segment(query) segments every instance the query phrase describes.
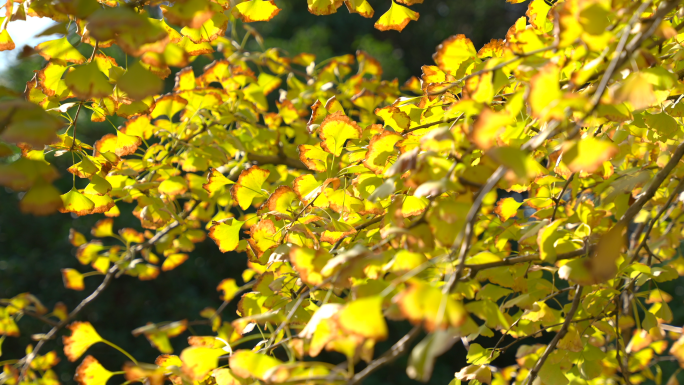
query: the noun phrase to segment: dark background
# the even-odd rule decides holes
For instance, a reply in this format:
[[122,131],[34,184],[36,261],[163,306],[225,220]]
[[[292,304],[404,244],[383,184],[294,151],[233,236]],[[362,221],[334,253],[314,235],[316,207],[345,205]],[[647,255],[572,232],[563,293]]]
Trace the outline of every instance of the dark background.
[[[373,19],[365,19],[356,14],[350,15],[344,6],[331,16],[315,16],[308,13],[305,0],[289,1],[276,0],[277,5],[284,10],[271,22],[251,24],[264,36],[266,47],[280,47],[293,55],[302,52],[315,53],[318,61],[329,57],[353,52],[358,49],[365,50],[381,62],[387,79],[398,77],[401,85],[411,75],[420,76],[420,66],[433,64],[431,56],[440,42],[454,34],[463,33],[472,39],[477,50],[492,38],[503,38],[509,26],[526,11],[527,4],[510,5],[503,0],[451,1],[428,0],[411,8],[420,12],[420,21],[410,23],[401,34],[395,31],[379,32],[372,27],[376,19],[386,11],[389,1],[370,1],[376,13]],[[159,353],[142,337],[133,337],[130,331],[149,322],[173,321],[183,319],[200,320],[199,312],[206,307],[217,307],[221,304],[215,287],[224,278],[233,277],[242,285],[241,276],[247,257],[236,253],[221,254],[212,241],[198,245],[188,261],[171,272],[162,272],[156,280],[142,282],[126,275],[117,280],[93,303],[82,312],[78,319],[90,321],[103,337],[118,344],[142,362],[153,362]],[[64,213],[41,218],[25,215],[18,211],[18,193],[0,188],[0,298],[8,298],[23,292],[33,292],[50,310],[60,300],[71,310],[100,283],[101,277],[86,277],[86,290],[82,292],[65,290],[59,268],[72,267],[84,272],[91,269],[79,264],[75,257],[75,248],[70,245],[67,238],[71,226],[90,238],[89,229],[101,216],[73,217]],[[20,321],[21,338],[7,338],[3,344],[0,361],[23,357],[30,333],[46,332],[49,328],[38,321],[26,317]],[[455,371],[466,365],[463,345],[459,342],[438,360],[430,384],[448,384]],[[0,75],[1,82],[20,93],[25,83],[44,62],[41,58],[35,57],[21,61]],[[407,359],[405,355],[366,380],[365,384],[416,384],[405,375]],[[105,345],[99,344],[88,350],[109,370],[119,370],[126,359],[120,353]],[[86,113],[79,121],[79,139],[91,143],[112,130],[109,123],[91,123]],[[411,327],[407,324],[392,322],[390,326],[391,339],[376,346],[376,356],[385,351]],[[119,204],[122,215],[114,220],[115,228],[132,227],[140,230],[139,221],[131,215],[132,205]],[[63,192],[71,188],[71,175],[65,172],[71,161],[66,157],[49,159],[63,174],[57,185]],[[75,366],[64,359],[54,368],[63,383],[71,384]],[[184,340],[191,332],[171,340],[177,354],[188,344]],[[514,350],[494,363],[502,367],[514,364]],[[226,320],[235,319],[235,300],[223,313]],[[191,331],[199,335],[211,335],[208,326],[197,326]],[[209,58],[200,58],[193,65],[197,71],[209,62]],[[681,324],[682,312],[674,305],[675,325]],[[320,357],[335,362],[343,362],[341,354]],[[53,349],[60,350],[62,345],[50,341],[43,353]],[[480,338],[477,342],[484,346],[493,346],[497,341]],[[670,293],[674,293],[674,281],[661,286]],[[123,63],[122,53],[113,51],[109,53]],[[116,375],[109,383],[121,383],[123,378]],[[167,77],[167,89],[171,88],[174,76]],[[89,55],[91,47],[77,47]],[[674,364],[667,364],[666,372],[674,370]],[[122,119],[114,118],[114,124],[121,124]],[[529,343],[548,342],[542,338]],[[249,49],[256,49],[256,44],[250,44]],[[69,39],[76,45],[78,39]]]

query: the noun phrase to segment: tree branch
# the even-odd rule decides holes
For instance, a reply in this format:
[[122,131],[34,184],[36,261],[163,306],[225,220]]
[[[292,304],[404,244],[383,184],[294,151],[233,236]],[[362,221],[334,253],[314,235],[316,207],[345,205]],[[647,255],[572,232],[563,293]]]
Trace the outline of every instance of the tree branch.
[[527,385],[531,385],[548,357],[553,351],[560,340],[567,332],[569,326],[574,316],[578,309],[581,297],[582,287],[579,283],[576,287],[575,296],[572,303],[570,311],[569,311],[561,328],[555,336],[535,365],[528,375],[528,376],[525,382]]
[[411,342],[417,338],[421,330],[420,326],[414,326],[409,332],[398,341],[387,351],[382,355],[368,364],[368,366],[358,373],[351,379],[347,383],[347,385],[354,385],[359,383],[381,367],[393,361],[398,357],[406,352]]

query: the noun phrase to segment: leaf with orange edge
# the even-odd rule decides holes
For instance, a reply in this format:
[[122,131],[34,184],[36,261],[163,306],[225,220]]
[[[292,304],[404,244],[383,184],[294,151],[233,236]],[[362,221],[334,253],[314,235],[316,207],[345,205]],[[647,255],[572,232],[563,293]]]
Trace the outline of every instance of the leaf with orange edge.
[[168,256],[166,258],[162,264],[161,269],[163,271],[169,271],[174,269],[183,263],[188,259],[188,254],[182,253],[176,253]]
[[402,313],[412,324],[416,325],[423,324],[426,330],[431,331],[438,329],[445,329],[450,326],[457,327],[465,323],[468,317],[468,315],[462,303],[453,299],[447,294],[442,293],[442,289],[417,280],[410,280],[408,290],[402,292],[399,296],[397,302]]
[[157,118],[161,116],[166,116],[169,120],[175,116],[179,111],[183,110],[188,103],[188,101],[180,96],[171,94],[166,94],[155,100],[150,116],[153,118]]
[[321,235],[320,240],[322,242],[327,242],[333,244],[337,242],[341,239],[350,235],[356,233],[355,228],[347,223],[331,219],[330,223],[326,229]]
[[374,10],[370,4],[367,0],[344,0],[345,4],[347,8],[350,13],[357,13],[363,17],[368,18],[372,18],[374,14]]
[[340,112],[327,116],[319,128],[318,134],[321,141],[321,148],[339,158],[346,141],[352,139],[360,139],[362,131],[360,127],[352,120]]
[[320,172],[325,172],[328,168],[330,154],[317,146],[309,145],[299,145],[298,148],[299,154],[299,158],[309,170]]
[[87,59],[68,42],[67,38],[64,37],[59,39],[51,40],[42,43],[36,46],[35,49],[41,56],[47,60],[54,59],[79,64],[84,63]]
[[85,99],[94,98],[103,98],[112,94],[113,86],[105,75],[99,70],[98,66],[94,61],[77,67],[72,71],[68,72],[64,78],[65,83],[69,88],[77,97]]
[[321,272],[330,259],[334,258],[326,249],[322,248],[315,250],[307,248],[293,247],[290,251],[290,261],[292,265],[299,274],[304,283],[314,286],[322,284],[324,280],[324,278]]
[[219,349],[203,347],[188,347],[181,352],[180,357],[182,364],[181,370],[187,376],[196,381],[200,381],[204,379],[211,370],[218,367],[218,358],[226,353],[223,349]]
[[461,33],[450,37],[441,43],[437,48],[437,52],[433,55],[433,59],[440,69],[448,73],[454,74],[460,67],[460,65],[470,59],[477,57],[477,53],[471,40]]
[[69,232],[69,240],[71,244],[75,247],[78,247],[86,243],[87,241],[84,235],[81,233],[72,228],[71,228]]
[[233,11],[236,17],[240,18],[245,23],[261,21],[269,21],[279,13],[282,10],[276,6],[274,0],[251,0],[243,2],[236,5]]
[[65,213],[70,212],[75,214],[79,216],[90,214],[95,207],[95,203],[90,199],[76,190],[74,187],[68,193],[61,195],[63,203],[63,207],[59,209],[60,212]]
[[210,194],[212,194],[219,190],[222,186],[228,185],[235,184],[235,182],[229,179],[216,169],[211,169],[207,176],[207,183],[202,185],[203,189],[205,190]]
[[270,171],[262,169],[257,166],[253,166],[247,170],[242,171],[237,182],[232,188],[231,193],[234,201],[244,210],[250,207],[254,198],[266,195],[262,191],[262,186],[270,174]]
[[100,238],[114,235],[113,230],[113,219],[108,218],[97,221],[91,229],[91,235]]
[[516,216],[518,208],[524,203],[522,202],[517,202],[514,198],[508,197],[510,198],[505,198],[498,201],[495,210],[495,212],[501,221],[504,222],[510,218]]
[[80,385],[106,385],[107,381],[115,374],[105,368],[92,356],[88,355],[77,368],[74,378]]
[[274,224],[270,219],[263,219],[250,229],[251,236],[248,242],[252,247],[259,258],[268,249],[278,244],[274,237],[278,233]]
[[329,15],[337,12],[337,9],[343,4],[343,0],[307,0],[307,3],[309,12],[315,15]]
[[78,321],[66,326],[73,333],[68,337],[64,336],[62,340],[64,347],[64,352],[68,359],[72,362],[76,361],[89,347],[96,343],[103,341],[102,337],[98,334],[90,322],[78,322]]
[[14,42],[8,32],[7,29],[3,29],[0,33],[0,52],[3,51],[7,51],[12,50],[16,48],[16,46]]
[[119,235],[128,243],[142,243],[146,240],[145,239],[144,235],[136,230],[131,228],[124,228],[119,230]]
[[408,129],[410,125],[411,121],[409,116],[398,108],[393,106],[388,106],[376,109],[374,113],[383,120],[386,126],[392,127],[396,132],[402,132]]
[[161,182],[161,183],[158,187],[159,192],[172,198],[176,197],[175,196],[184,194],[188,189],[187,180],[181,176],[174,176]]
[[374,26],[377,29],[383,31],[392,30],[396,30],[400,32],[405,28],[410,21],[417,21],[419,17],[419,13],[412,10],[393,1],[392,1],[390,9],[377,20]]
[[391,161],[394,155],[400,152],[393,147],[397,143],[404,138],[400,135],[391,131],[383,131],[381,134],[373,136],[370,141],[364,162],[363,163],[367,168],[377,174],[381,174],[385,171],[386,167],[391,165]]
[[245,222],[243,221],[239,221],[233,218],[230,218],[225,221],[219,222],[213,222],[213,224],[209,230],[209,236],[218,246],[220,251],[224,253],[235,250],[239,243],[239,233],[241,228]]
[[64,268],[66,269],[61,269],[64,285],[68,289],[74,290],[81,291],[85,289],[84,282],[84,278],[82,274],[76,270],[69,268]]
[[291,214],[293,202],[298,199],[294,191],[288,186],[279,186],[270,196],[266,202],[265,205],[270,212],[277,212],[283,214]]

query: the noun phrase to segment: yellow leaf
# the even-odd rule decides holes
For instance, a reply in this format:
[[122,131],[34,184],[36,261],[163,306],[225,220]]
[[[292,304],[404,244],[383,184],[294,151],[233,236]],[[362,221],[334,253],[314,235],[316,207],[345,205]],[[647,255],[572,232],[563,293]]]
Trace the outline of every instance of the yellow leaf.
[[236,249],[239,242],[239,233],[241,228],[245,222],[231,218],[223,222],[214,222],[209,231],[209,236],[218,246],[221,252],[225,253]]
[[338,314],[338,323],[347,333],[359,335],[363,337],[372,339],[377,341],[386,339],[388,334],[387,325],[382,313],[382,306],[383,298],[379,296],[373,296],[355,300],[347,304]]
[[86,58],[69,43],[66,37],[48,41],[42,43],[35,47],[39,54],[47,60],[54,59],[80,64],[85,62]]
[[169,271],[174,269],[180,265],[188,259],[188,254],[182,253],[175,253],[167,256],[162,265],[161,268],[162,271]]
[[491,383],[491,371],[488,366],[484,365],[470,365],[463,368],[455,374],[456,379],[463,381],[477,380],[481,383],[487,384]]
[[6,51],[15,49],[16,46],[8,32],[7,29],[3,29],[0,33],[0,52],[2,51]]
[[386,168],[392,165],[396,159],[396,155],[400,152],[394,148],[396,143],[404,138],[400,135],[388,130],[372,137],[368,146],[368,150],[363,164],[370,170],[377,174],[381,174],[385,172]]
[[83,275],[75,269],[68,268],[64,268],[66,269],[61,269],[64,285],[67,288],[73,290],[80,291],[84,290],[84,286]]
[[603,141],[592,137],[588,137],[577,141],[564,144],[565,149],[563,153],[563,161],[571,171],[576,172],[583,171],[588,173],[592,173],[602,167],[603,163],[618,153],[618,147],[614,144],[608,141]]
[[437,329],[445,329],[450,326],[457,327],[463,324],[467,319],[467,313],[461,303],[442,293],[442,289],[417,280],[409,281],[409,289],[400,294],[397,302],[402,313],[412,324],[416,325],[423,324],[427,331],[433,331]]
[[361,129],[356,123],[340,112],[327,116],[319,128],[319,136],[322,142],[321,147],[326,151],[337,157],[341,155],[342,150],[347,140],[360,138],[361,134]]
[[313,286],[322,284],[324,278],[321,272],[332,256],[326,249],[322,248],[315,250],[307,248],[293,247],[290,252],[290,261],[295,269],[299,274],[303,282]]
[[100,238],[114,235],[113,230],[113,219],[107,218],[108,219],[103,219],[97,222],[91,229],[91,235]]
[[517,202],[514,198],[508,197],[510,198],[505,198],[498,201],[496,207],[495,212],[501,221],[504,222],[510,218],[516,216],[518,208],[524,203],[522,202]]
[[270,20],[278,14],[281,9],[276,6],[273,0],[249,0],[251,1],[242,2],[236,5],[235,8],[238,17],[244,22],[266,21]]
[[142,139],[139,137],[126,134],[121,131],[117,131],[115,152],[117,156],[121,156],[120,157],[132,154],[137,150],[138,146],[142,143]]
[[141,65],[141,62],[137,61],[133,65],[129,65],[127,71],[117,80],[117,86],[121,91],[125,92],[127,96],[135,100],[141,100],[146,97],[158,94],[163,91],[163,81],[159,77],[155,76]]
[[106,369],[92,356],[88,355],[77,368],[74,378],[80,385],[106,385],[108,380],[113,374],[112,372]]
[[298,148],[299,155],[299,159],[304,163],[309,170],[321,172],[325,172],[328,168],[328,157],[331,155],[317,146],[307,145],[299,145]]
[[19,203],[20,210],[24,213],[30,213],[37,216],[40,215],[46,215],[54,213],[63,207],[63,203],[58,190],[51,184],[40,180],[35,183],[23,197]]
[[350,13],[357,13],[363,17],[368,18],[372,18],[374,14],[374,10],[368,2],[367,0],[345,0],[345,4],[347,8]]
[[233,187],[231,192],[233,198],[243,210],[245,210],[250,207],[254,198],[266,195],[261,190],[263,184],[271,173],[267,170],[262,169],[257,166],[252,166],[251,168],[242,172],[239,177],[237,182]]
[[207,191],[210,194],[212,194],[219,190],[222,186],[233,184],[236,183],[226,177],[220,172],[216,169],[212,169],[207,176],[207,183],[202,185],[203,189]]
[[551,263],[555,262],[556,256],[555,242],[563,235],[558,229],[565,223],[566,219],[558,219],[545,227],[538,233],[537,242],[539,248],[540,260]]
[[239,287],[237,285],[234,279],[229,278],[221,281],[217,287],[217,291],[222,291],[221,297],[220,299],[227,302],[231,301],[235,296],[238,292]]
[[307,3],[309,12],[315,15],[328,15],[336,13],[337,9],[342,5],[343,1],[341,0],[307,0]]
[[420,14],[406,7],[399,5],[393,1],[392,2],[390,9],[378,19],[374,26],[377,29],[382,31],[391,30],[396,30],[400,32],[404,29],[409,22],[418,20]]
[[63,207],[58,210],[64,213],[70,212],[74,213],[79,216],[90,214],[95,207],[95,203],[90,199],[85,196],[79,192],[73,187],[68,193],[61,195],[63,203]]
[[178,195],[182,195],[188,190],[187,181],[183,177],[179,176],[175,176],[170,178],[163,181],[158,187],[158,191],[161,193],[171,197],[172,198]]
[[64,352],[68,359],[72,362],[76,361],[90,346],[103,340],[93,327],[89,322],[75,322],[66,327],[73,333],[68,337],[63,337]]
[[654,92],[652,85],[644,74],[640,72],[636,72],[629,75],[620,85],[616,92],[614,102],[619,103],[628,102],[632,106],[634,110],[640,110],[651,106],[657,103],[657,98]]
[[110,95],[113,89],[113,85],[109,83],[108,79],[99,69],[95,61],[87,64],[76,67],[74,70],[67,73],[64,79],[66,84],[69,88],[77,97],[85,99],[94,98],[103,98]]
[[203,347],[188,347],[181,352],[180,358],[182,361],[182,372],[195,381],[202,381],[210,371],[218,367],[218,358],[226,353],[223,349],[219,349]]
[[440,69],[448,73],[456,74],[462,63],[470,59],[477,57],[477,53],[471,40],[461,33],[450,37],[440,44],[437,48],[437,52],[433,55],[433,59]]
[[241,378],[248,378],[252,377],[266,381],[267,377],[266,376],[271,369],[283,363],[280,360],[264,354],[259,354],[249,350],[237,350],[229,359],[229,366],[234,375]]

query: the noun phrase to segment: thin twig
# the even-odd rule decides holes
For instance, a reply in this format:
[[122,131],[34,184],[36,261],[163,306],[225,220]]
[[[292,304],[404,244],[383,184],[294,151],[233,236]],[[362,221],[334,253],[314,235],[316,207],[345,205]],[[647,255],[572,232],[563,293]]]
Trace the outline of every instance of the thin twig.
[[556,347],[561,338],[566,334],[573,317],[578,310],[581,297],[582,287],[579,283],[576,287],[575,296],[570,310],[566,316],[562,326],[535,365],[528,375],[528,376],[524,384],[531,385],[548,357]]
[[555,203],[554,209],[551,217],[550,222],[552,222],[555,220],[556,214],[561,202],[562,198],[574,177],[575,173],[572,173],[564,185],[560,193],[556,199],[554,199]]
[[677,185],[673,191],[668,198],[666,204],[661,207],[654,218],[650,222],[643,234],[643,238],[636,248],[632,249],[630,261],[633,262],[635,261],[641,248],[645,246],[651,232],[656,223],[666,210],[670,207],[674,200],[679,194],[684,186],[684,177]]
[[347,385],[353,385],[358,384],[382,366],[393,361],[398,357],[406,352],[411,342],[419,336],[421,330],[420,326],[414,326],[411,330],[398,341],[387,351],[379,357],[371,362],[361,371],[352,377],[347,383]]

